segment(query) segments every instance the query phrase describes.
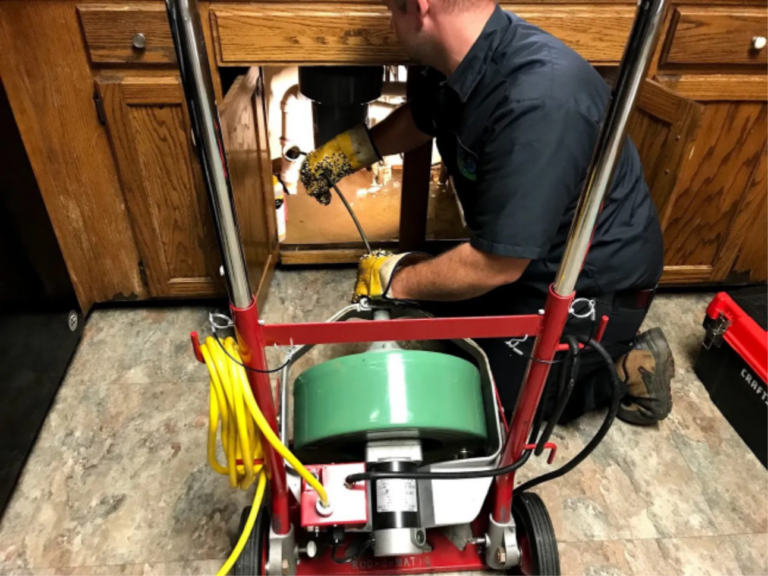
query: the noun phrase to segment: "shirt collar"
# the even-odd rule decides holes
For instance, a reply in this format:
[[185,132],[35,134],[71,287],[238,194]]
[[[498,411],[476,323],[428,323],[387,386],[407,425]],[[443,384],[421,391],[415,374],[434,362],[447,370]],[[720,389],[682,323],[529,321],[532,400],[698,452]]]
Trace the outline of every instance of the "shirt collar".
[[486,23],[483,30],[477,39],[451,76],[447,78],[446,85],[454,90],[462,102],[466,102],[477,83],[483,75],[498,44],[500,31],[510,25],[505,12],[497,5]]

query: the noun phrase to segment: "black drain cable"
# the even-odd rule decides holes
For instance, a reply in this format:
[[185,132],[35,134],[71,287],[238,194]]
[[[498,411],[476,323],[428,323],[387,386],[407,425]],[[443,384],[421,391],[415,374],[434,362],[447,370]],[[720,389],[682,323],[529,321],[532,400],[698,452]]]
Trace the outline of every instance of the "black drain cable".
[[[354,223],[363,242],[367,253],[372,254],[373,252],[369,242],[360,222],[346,198],[325,171],[322,174],[327,183],[336,193],[345,207]],[[286,152],[286,154],[289,160],[295,160],[302,156],[307,156],[307,153],[294,146]]]
[[591,454],[604,438],[613,423],[618,412],[623,394],[624,386],[618,376],[613,360],[604,347],[593,339],[580,337],[579,339],[600,355],[608,367],[612,383],[612,392],[610,405],[603,422],[598,430],[590,441],[580,452],[564,465],[558,469],[530,480],[517,487],[516,491],[526,491],[545,482],[558,478],[572,470]]
[[339,189],[330,179],[327,174],[324,174],[325,179],[337,194],[347,210],[356,227],[368,254],[372,254],[372,250],[366,235],[362,227],[351,206]]
[[534,455],[538,457],[544,451],[545,446],[552,434],[555,426],[559,421],[575,386],[577,376],[580,364],[580,351],[577,339],[573,336],[564,336],[569,348],[566,358],[561,367],[558,391],[558,401],[552,414],[548,420],[547,425],[539,439],[535,448]]
[[506,467],[489,470],[481,470],[461,472],[372,472],[357,473],[348,476],[345,480],[345,485],[350,486],[363,481],[368,480],[372,481],[384,479],[446,480],[450,479],[454,480],[495,477],[505,475],[517,470],[525,464],[533,451],[531,450],[525,450],[521,458]]

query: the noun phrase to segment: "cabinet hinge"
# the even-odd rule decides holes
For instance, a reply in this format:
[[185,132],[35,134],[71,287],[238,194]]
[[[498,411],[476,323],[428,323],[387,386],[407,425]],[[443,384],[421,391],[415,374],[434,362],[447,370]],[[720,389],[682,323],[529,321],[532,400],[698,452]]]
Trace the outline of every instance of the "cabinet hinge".
[[100,124],[106,125],[106,117],[104,109],[103,101],[99,92],[98,89],[95,89],[93,95],[93,99]]
[[143,261],[139,261],[138,264],[138,268],[140,276],[140,278],[142,282],[145,287],[148,287],[148,280],[146,270]]

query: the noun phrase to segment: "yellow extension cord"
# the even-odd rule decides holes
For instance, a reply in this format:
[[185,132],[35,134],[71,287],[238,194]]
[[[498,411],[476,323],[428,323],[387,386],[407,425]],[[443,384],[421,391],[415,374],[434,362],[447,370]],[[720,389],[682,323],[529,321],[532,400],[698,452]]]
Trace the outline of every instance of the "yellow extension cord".
[[[214,338],[208,337],[200,347],[203,358],[210,374],[209,426],[207,452],[209,464],[217,473],[228,476],[230,484],[233,488],[249,489],[258,475],[258,482],[252,507],[244,528],[232,553],[216,576],[227,575],[244,548],[250,536],[261,505],[266,486],[266,478],[262,464],[254,464],[254,460],[263,458],[261,438],[265,439],[317,492],[322,502],[328,506],[328,496],[323,486],[298,460],[280,440],[267,422],[255,400],[244,368],[238,364],[242,362],[234,339],[228,337],[223,344],[229,357]],[[219,464],[216,455],[217,438],[219,431],[227,465]]]

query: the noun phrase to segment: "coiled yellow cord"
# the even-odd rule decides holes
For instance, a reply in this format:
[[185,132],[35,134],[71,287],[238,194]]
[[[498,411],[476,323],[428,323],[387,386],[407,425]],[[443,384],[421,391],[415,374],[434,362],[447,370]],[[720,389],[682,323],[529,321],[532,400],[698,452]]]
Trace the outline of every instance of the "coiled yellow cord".
[[[263,473],[261,437],[265,439],[296,471],[314,489],[325,506],[329,503],[326,489],[301,463],[280,440],[264,417],[255,400],[244,368],[234,339],[228,337],[224,342],[225,353],[214,338],[208,337],[200,349],[210,375],[209,427],[207,450],[209,465],[218,473],[229,476],[230,486],[248,490],[258,476],[258,483],[251,512],[236,547],[218,574],[227,574],[242,551],[251,533],[264,494],[266,479]],[[226,465],[219,463],[216,455],[217,439],[220,434]]]

